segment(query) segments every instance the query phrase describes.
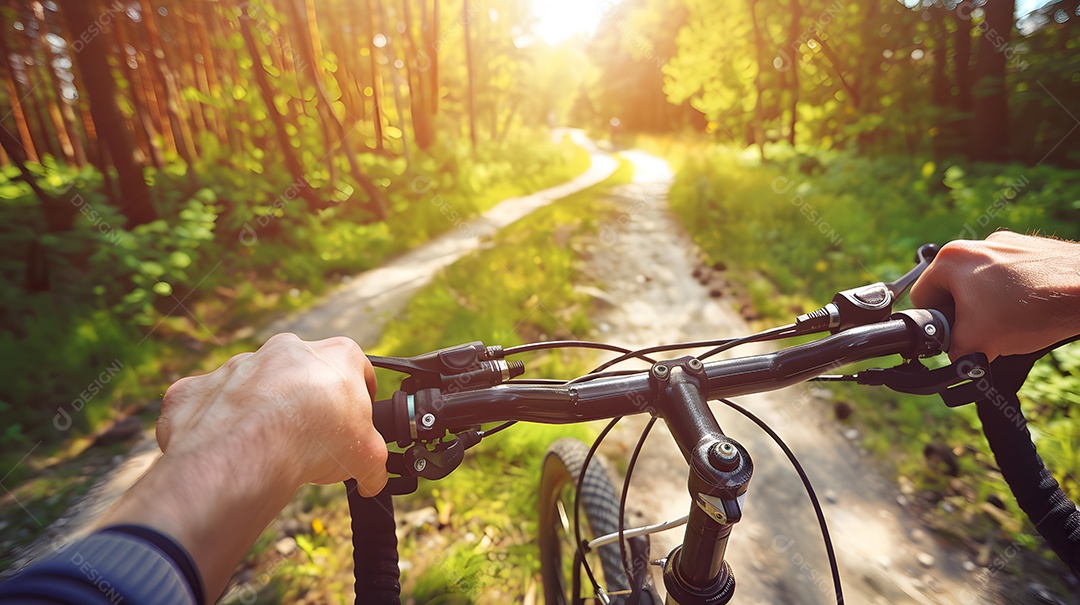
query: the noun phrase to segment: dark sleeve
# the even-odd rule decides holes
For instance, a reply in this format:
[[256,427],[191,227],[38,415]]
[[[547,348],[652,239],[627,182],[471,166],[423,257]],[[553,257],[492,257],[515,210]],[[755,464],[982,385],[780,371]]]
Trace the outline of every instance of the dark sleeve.
[[89,605],[120,605],[165,604],[204,605],[203,589],[200,577],[192,559],[185,549],[169,537],[146,527],[131,525],[105,527],[67,546],[48,558],[34,563],[0,585],[0,603],[50,604],[61,603],[75,603]]

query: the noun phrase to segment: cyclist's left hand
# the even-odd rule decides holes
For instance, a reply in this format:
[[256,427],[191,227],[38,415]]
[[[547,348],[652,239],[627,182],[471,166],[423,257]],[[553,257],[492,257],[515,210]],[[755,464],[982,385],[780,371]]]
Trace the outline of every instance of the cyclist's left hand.
[[206,598],[213,602],[224,589],[237,562],[290,500],[298,487],[307,482],[329,483],[356,477],[361,494],[375,495],[386,483],[386,446],[371,422],[371,399],[375,390],[374,370],[355,342],[341,337],[307,343],[290,334],[274,336],[258,352],[238,354],[215,372],[179,380],[166,392],[157,426],[158,442],[165,455],[99,520],[99,525],[136,524],[151,528],[175,539],[190,553],[203,578]]
[[166,391],[157,428],[158,443],[167,456],[205,451],[221,440],[241,440],[246,454],[275,462],[276,479],[296,487],[308,482],[333,483],[356,477],[361,494],[369,496],[379,493],[388,478],[385,468],[387,451],[383,440],[371,423],[371,402],[376,389],[373,367],[354,341],[341,337],[306,343],[292,334],[280,334],[270,339],[256,353],[241,353],[210,374],[181,379]]

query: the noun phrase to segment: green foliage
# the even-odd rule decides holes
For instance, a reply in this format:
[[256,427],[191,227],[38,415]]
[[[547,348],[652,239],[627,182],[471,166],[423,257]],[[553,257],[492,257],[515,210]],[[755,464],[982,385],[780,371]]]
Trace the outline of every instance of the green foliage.
[[[997,165],[941,165],[909,158],[868,159],[843,152],[816,152],[773,145],[766,150],[775,162],[762,166],[754,155],[718,146],[688,154],[669,196],[672,206],[707,255],[732,267],[729,276],[767,321],[789,322],[794,315],[822,306],[837,291],[875,281],[890,281],[909,269],[918,244],[986,236],[998,228],[1045,233],[1075,239],[1080,235],[1080,172],[1043,166]],[[936,509],[942,531],[958,527],[969,537],[1002,530],[1018,541],[1025,534],[1017,520],[1023,518],[999,474],[989,471],[993,460],[973,409],[948,410],[936,399],[839,386],[838,397],[856,404],[856,419],[866,434],[864,445],[889,460],[898,474],[921,488],[952,495],[955,485],[927,465],[922,451],[928,443],[967,448],[968,454],[960,457],[961,477],[977,495],[974,503],[957,494],[945,497],[952,511]],[[1075,488],[1080,466],[1080,434],[1072,414],[1080,392],[1080,348],[1073,346],[1058,350],[1035,366],[1021,397],[1040,451],[1067,490]],[[993,520],[984,514],[986,499],[993,494],[1007,503],[1009,515]]]
[[[152,396],[166,387],[157,370],[146,371],[164,351],[157,343],[179,336],[221,344],[221,327],[241,328],[256,315],[306,304],[336,277],[376,266],[384,259],[448,230],[504,198],[540,189],[571,178],[589,165],[588,153],[568,141],[552,144],[536,139],[514,139],[500,145],[480,148],[475,158],[456,146],[437,147],[407,168],[401,160],[368,160],[371,174],[392,174],[393,179],[385,188],[393,209],[386,222],[371,222],[353,200],[354,188],[342,180],[336,190],[353,192],[328,209],[313,215],[280,168],[256,176],[239,169],[220,145],[203,149],[209,159],[197,170],[204,187],[193,190],[174,165],[149,174],[161,219],[128,230],[118,210],[101,194],[102,178],[92,167],[79,171],[58,167],[41,168],[53,195],[76,210],[73,229],[47,234],[32,191],[19,180],[0,180],[6,200],[0,211],[8,244],[0,254],[0,353],[7,360],[0,372],[0,400],[11,409],[4,415],[21,428],[0,435],[0,450],[20,453],[26,439],[58,442],[71,434],[53,427],[56,410],[66,410],[78,432],[89,431],[119,408],[116,395]],[[27,292],[28,257],[35,249],[48,269],[49,291]],[[117,374],[99,379],[111,367],[120,367]],[[13,177],[10,166],[4,171],[5,179]]]
[[844,152],[822,153],[797,152],[778,144],[768,149],[775,161],[763,167],[751,154],[715,146],[688,157],[679,172],[670,197],[674,210],[693,231],[697,243],[717,261],[733,262],[746,272],[757,272],[776,284],[779,293],[797,293],[804,307],[819,306],[837,291],[871,280],[891,281],[909,268],[914,250],[923,243],[984,236],[1003,226],[1021,232],[1034,231],[1066,237],[1080,236],[1080,209],[1073,206],[1080,197],[1080,173],[1045,166],[977,165],[966,170],[956,165],[944,168],[907,158],[869,159]]

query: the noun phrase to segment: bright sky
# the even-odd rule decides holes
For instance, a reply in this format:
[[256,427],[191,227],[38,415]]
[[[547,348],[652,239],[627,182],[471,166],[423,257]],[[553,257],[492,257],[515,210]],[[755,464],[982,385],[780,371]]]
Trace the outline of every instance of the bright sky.
[[539,37],[551,44],[555,44],[578,33],[590,33],[594,31],[601,20],[611,13],[620,0],[533,0],[532,12],[539,19],[535,30]]
[[[593,33],[600,21],[610,15],[614,8],[621,0],[533,0],[533,14],[539,19],[535,30],[539,37],[550,44],[555,44],[578,33]],[[1021,17],[1047,3],[1051,0],[1016,0],[1016,16]]]

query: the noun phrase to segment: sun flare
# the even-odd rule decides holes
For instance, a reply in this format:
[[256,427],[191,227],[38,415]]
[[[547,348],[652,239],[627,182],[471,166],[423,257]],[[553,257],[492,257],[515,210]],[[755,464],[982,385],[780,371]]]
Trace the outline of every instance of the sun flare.
[[580,33],[590,33],[595,30],[600,21],[611,14],[618,0],[534,0],[532,12],[538,20],[535,31],[539,38],[550,44],[555,44]]

